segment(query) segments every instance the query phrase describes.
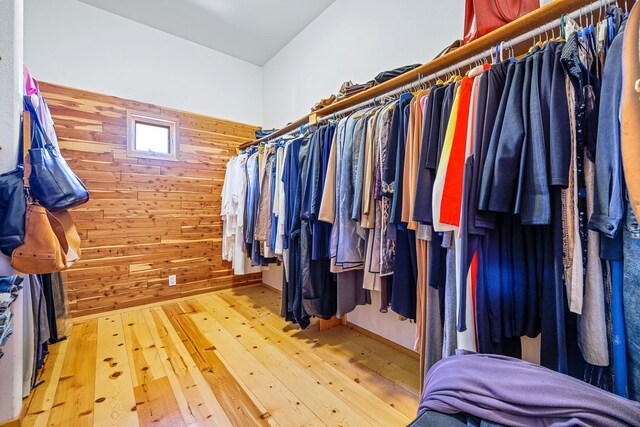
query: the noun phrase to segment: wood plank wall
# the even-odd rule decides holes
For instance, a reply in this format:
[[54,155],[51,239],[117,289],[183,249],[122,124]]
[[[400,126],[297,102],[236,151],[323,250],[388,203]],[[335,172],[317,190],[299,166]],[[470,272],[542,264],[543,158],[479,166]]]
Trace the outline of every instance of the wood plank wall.
[[[71,213],[82,239],[82,258],[67,272],[65,284],[71,312],[74,316],[90,314],[139,305],[230,287],[260,283],[262,275],[233,276],[231,265],[221,260],[221,239],[220,198],[225,172],[225,165],[239,144],[254,137],[254,126],[169,109],[125,99],[93,93],[41,82],[40,88],[51,110],[62,154],[76,174],[85,182],[91,194],[91,200]],[[127,157],[126,132],[127,109],[171,116],[179,120],[178,161]],[[177,286],[169,287],[167,277],[172,274],[177,275]]]

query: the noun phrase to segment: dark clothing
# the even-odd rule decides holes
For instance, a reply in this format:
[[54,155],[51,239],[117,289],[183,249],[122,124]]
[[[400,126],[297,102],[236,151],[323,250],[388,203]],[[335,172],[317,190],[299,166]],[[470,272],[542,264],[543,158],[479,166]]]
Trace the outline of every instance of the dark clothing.
[[[398,160],[398,145],[402,136],[404,135],[404,108],[410,101],[413,95],[409,94],[402,94],[393,111],[386,159],[382,172],[382,181],[389,185],[389,191],[382,191],[382,195],[395,199],[395,194],[399,191],[395,182],[396,176],[396,172],[398,161],[401,161],[403,166],[404,159]],[[393,208],[390,214],[390,223],[393,223],[392,218],[395,218]],[[403,147],[405,141],[403,137],[402,142]]]
[[478,209],[481,211],[495,210],[490,208],[490,201],[492,193],[494,177],[494,171],[498,150],[499,141],[505,119],[505,115],[510,98],[511,88],[517,66],[517,63],[508,68],[503,90],[497,112],[493,124],[487,123],[492,127],[490,139],[488,141],[487,152],[480,182],[480,186],[478,200]]
[[521,170],[521,163],[526,130],[523,115],[523,97],[526,71],[527,57],[518,61],[514,66],[515,70],[510,85],[505,88],[507,98],[502,121],[502,126],[498,127],[497,121],[492,136],[491,145],[495,145],[495,158],[492,162],[488,161],[485,165],[485,175],[488,175],[486,168],[491,167],[494,171],[490,174],[488,209],[497,212],[516,212],[516,198]]
[[393,283],[391,289],[391,309],[405,318],[415,320],[416,316],[417,268],[416,246],[415,239],[415,232],[411,230],[407,230],[404,226],[399,225],[397,230],[396,241],[396,261],[394,266]]
[[[428,277],[428,284],[434,288],[439,289],[440,311],[443,323],[446,280],[446,261],[447,249],[442,246],[443,240],[443,233],[439,232],[434,232],[430,243]],[[427,167],[432,170],[432,175],[434,180],[442,152],[447,125],[451,114],[456,86],[455,84],[450,84],[443,88],[444,92],[440,115],[440,123],[437,130],[437,144],[433,143],[436,141],[435,128],[434,135],[430,135],[431,141],[429,145],[429,150],[427,154]],[[431,224],[433,220],[431,208],[426,214],[426,223]]]
[[[390,224],[400,224],[402,204],[402,186],[403,188],[402,176],[404,168],[404,157],[407,127],[405,118],[408,114],[405,108],[408,108],[413,95],[409,94],[402,94],[393,113],[386,163],[384,169],[384,180],[390,184],[393,183],[392,188],[392,201],[389,219]],[[389,227],[390,232],[394,230],[394,227]],[[393,236],[393,231],[390,236]]]
[[624,39],[624,30],[626,21],[609,49],[602,79],[602,97],[600,105],[599,124],[595,162],[595,188],[593,213],[589,221],[589,228],[600,232],[604,236],[610,238],[618,234],[624,213],[624,202],[623,198],[624,184],[621,151],[621,142],[619,112],[622,88],[622,51]]
[[529,92],[525,89],[524,93],[529,93],[528,103],[523,97],[523,116],[525,120],[526,138],[525,136],[522,167],[523,171],[523,178],[519,189],[520,193],[516,198],[517,213],[521,214],[523,224],[527,225],[542,224],[549,224],[551,215],[547,165],[547,154],[542,113],[543,108],[548,110],[549,106],[542,103],[541,90],[541,73],[542,59],[547,47],[545,44],[545,48],[534,53],[527,61],[525,80],[531,82]]
[[[545,124],[545,139],[548,143],[548,152],[550,179],[550,185],[559,186],[566,188],[568,184],[568,180],[571,151],[571,142],[568,107],[564,72],[560,59],[565,42],[558,44],[554,51],[553,68],[549,76],[550,66],[546,69],[547,61],[551,60],[550,55],[551,49],[545,52],[544,66],[542,74],[542,91],[541,98],[544,105],[550,105],[548,121],[545,114],[547,110],[543,107],[543,124]],[[552,86],[547,87],[550,81]],[[548,101],[545,100],[548,95]]]
[[302,167],[307,159],[310,142],[308,138],[299,138],[291,142],[288,153],[283,177],[283,181],[287,186],[285,205],[286,205],[285,237],[287,244],[289,261],[288,274],[286,286],[287,309],[286,319],[298,324],[305,329],[309,324],[309,316],[306,312],[303,305],[302,286],[303,274],[302,270],[303,266],[301,255],[301,225],[300,213],[302,201]]
[[[311,316],[328,319],[335,315],[337,307],[335,276],[330,271],[330,263],[328,255],[321,258],[313,257],[323,250],[322,245],[326,249],[327,240],[330,234],[331,225],[317,221],[323,189],[324,176],[322,176],[324,161],[322,154],[326,142],[325,137],[328,127],[323,127],[314,132],[310,141],[308,159],[306,163],[306,172],[302,173],[303,180],[302,210],[300,214],[301,220],[301,250],[302,272],[302,294],[304,310]],[[317,235],[313,230],[317,224]]]

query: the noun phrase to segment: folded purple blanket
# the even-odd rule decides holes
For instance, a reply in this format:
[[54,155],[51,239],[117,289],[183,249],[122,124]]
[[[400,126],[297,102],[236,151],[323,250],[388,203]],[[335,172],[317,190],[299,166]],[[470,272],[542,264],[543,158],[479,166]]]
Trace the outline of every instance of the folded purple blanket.
[[521,360],[503,356],[472,353],[448,357],[435,364],[428,372],[422,398],[418,410],[418,416],[428,409],[446,414],[465,413],[500,424],[522,426],[640,426],[640,403],[625,399],[569,376]]

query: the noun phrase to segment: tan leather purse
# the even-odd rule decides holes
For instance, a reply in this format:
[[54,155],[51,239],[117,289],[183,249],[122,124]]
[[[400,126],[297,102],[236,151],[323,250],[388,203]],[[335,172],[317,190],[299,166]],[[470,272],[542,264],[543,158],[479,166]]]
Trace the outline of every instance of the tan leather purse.
[[64,238],[66,250],[59,240],[59,236],[64,235],[64,228],[60,221],[43,207],[34,203],[27,203],[24,243],[13,251],[11,265],[20,272],[28,274],[42,274],[61,271],[67,268],[66,253],[68,249],[68,243]]

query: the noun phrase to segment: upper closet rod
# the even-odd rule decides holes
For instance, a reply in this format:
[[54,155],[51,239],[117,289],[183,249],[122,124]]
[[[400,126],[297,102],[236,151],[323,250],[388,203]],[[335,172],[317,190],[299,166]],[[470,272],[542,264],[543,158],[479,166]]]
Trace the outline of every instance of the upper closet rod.
[[[370,106],[374,105],[381,99],[404,93],[421,84],[426,83],[439,77],[453,72],[487,58],[491,58],[496,52],[496,48],[492,48],[462,61],[457,64],[442,69],[416,81],[367,100],[355,105],[338,111],[326,116],[317,118],[318,123],[329,120],[338,116]],[[500,45],[500,50],[504,50],[505,48],[514,47],[536,36],[559,27],[558,20],[554,20],[526,33],[504,42]],[[564,15],[572,19],[575,19],[616,2],[616,0],[599,0],[566,15]]]

